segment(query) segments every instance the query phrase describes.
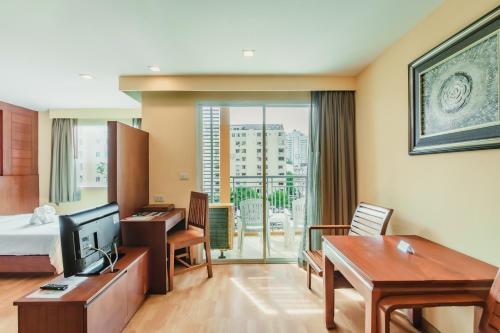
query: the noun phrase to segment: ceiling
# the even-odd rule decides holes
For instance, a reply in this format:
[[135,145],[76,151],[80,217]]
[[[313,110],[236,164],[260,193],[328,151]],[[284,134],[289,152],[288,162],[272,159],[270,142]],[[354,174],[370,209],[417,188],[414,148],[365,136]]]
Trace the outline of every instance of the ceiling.
[[[0,100],[38,110],[53,108],[117,108],[138,106],[137,102],[118,90],[119,75],[151,74],[147,66],[158,65],[161,69],[160,75],[219,74],[319,74],[354,75],[440,4],[441,0],[251,0],[197,0],[43,0],[2,0],[0,6]],[[255,49],[254,58],[243,58],[242,49]],[[78,74],[92,74],[94,80],[82,80]]]

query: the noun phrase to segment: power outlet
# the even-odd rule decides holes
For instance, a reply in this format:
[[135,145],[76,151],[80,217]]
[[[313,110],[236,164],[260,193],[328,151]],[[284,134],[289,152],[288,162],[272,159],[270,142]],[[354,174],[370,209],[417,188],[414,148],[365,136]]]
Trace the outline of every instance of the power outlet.
[[189,180],[189,174],[186,172],[180,172],[179,177],[180,180],[183,181]]
[[161,203],[165,202],[165,196],[160,194],[159,194],[153,196],[153,201],[157,203]]

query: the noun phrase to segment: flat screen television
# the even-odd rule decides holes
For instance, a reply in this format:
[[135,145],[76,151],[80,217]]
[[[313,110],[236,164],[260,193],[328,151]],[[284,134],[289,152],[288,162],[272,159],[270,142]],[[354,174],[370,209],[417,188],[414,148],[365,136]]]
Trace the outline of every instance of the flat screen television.
[[74,275],[92,275],[99,274],[107,269],[109,262],[104,254],[96,249],[99,249],[109,255],[113,260],[117,257],[114,255],[115,247],[120,245],[120,231],[119,208],[117,203],[111,203],[105,205],[73,214],[60,216],[60,232],[63,262],[64,272],[64,276],[67,277]]

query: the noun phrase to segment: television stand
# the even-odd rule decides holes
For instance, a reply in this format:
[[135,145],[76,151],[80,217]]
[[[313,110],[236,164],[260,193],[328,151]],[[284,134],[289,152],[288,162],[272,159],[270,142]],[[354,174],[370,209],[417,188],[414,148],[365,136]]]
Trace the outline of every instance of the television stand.
[[[142,304],[145,299],[149,289],[149,249],[145,247],[123,247],[119,250],[125,255],[116,262],[117,272],[88,276],[86,280],[72,290],[58,298],[32,298],[28,297],[31,293],[15,301],[14,305],[18,306],[18,333],[36,333],[40,332],[65,333],[110,332],[121,332],[125,326]],[[49,282],[56,283],[64,277],[60,276]]]

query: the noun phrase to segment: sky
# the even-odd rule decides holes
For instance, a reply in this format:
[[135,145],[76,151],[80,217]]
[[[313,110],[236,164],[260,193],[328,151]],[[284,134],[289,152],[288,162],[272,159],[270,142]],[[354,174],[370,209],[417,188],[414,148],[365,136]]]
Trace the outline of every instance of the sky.
[[[290,132],[294,129],[298,130],[306,135],[308,135],[309,106],[300,106],[274,107],[268,106],[266,109],[266,124],[283,124],[285,132]],[[236,107],[230,107],[230,125],[243,124],[262,124],[263,112],[262,108],[253,106],[249,107]]]

